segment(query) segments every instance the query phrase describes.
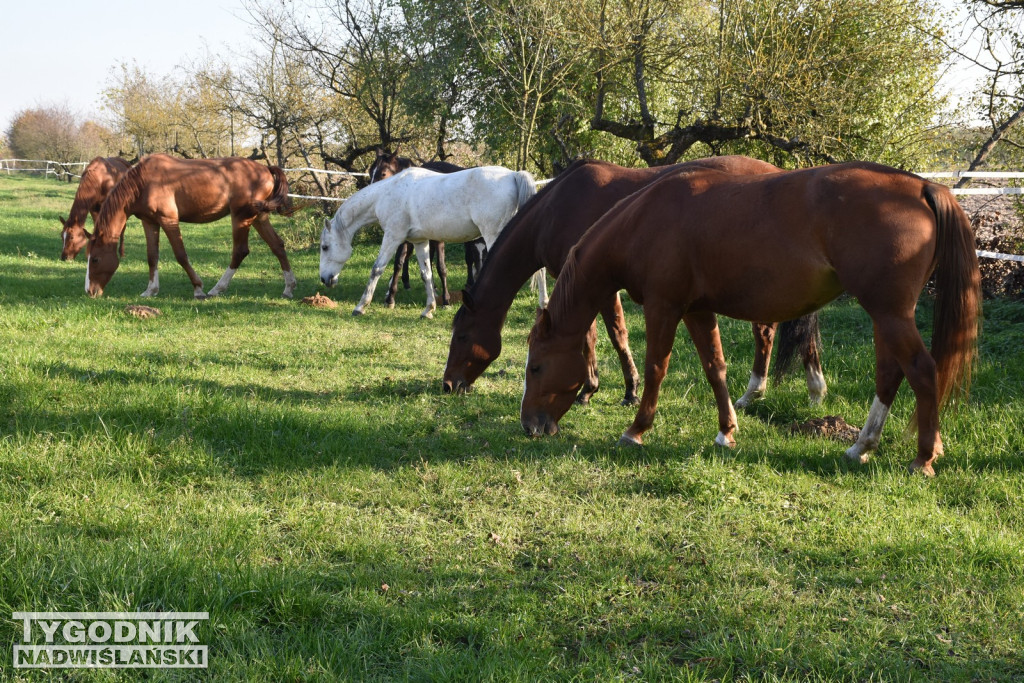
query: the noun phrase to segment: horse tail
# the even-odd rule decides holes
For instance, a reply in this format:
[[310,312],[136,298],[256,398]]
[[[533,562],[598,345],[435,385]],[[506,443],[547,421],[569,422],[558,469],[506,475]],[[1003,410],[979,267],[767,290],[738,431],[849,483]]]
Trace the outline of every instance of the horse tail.
[[289,194],[289,182],[282,168],[275,166],[269,166],[268,168],[274,180],[273,188],[270,196],[265,201],[253,201],[251,208],[256,214],[275,212],[284,216],[289,216],[305,206],[299,205],[294,205]]
[[777,356],[772,375],[777,383],[791,370],[795,355],[799,352],[800,356],[805,359],[817,356],[821,345],[821,339],[818,313],[814,312],[794,320],[784,322],[780,324],[775,340],[777,351]]
[[937,233],[934,277],[936,292],[933,320],[932,353],[937,369],[937,395],[942,406],[953,398],[967,397],[977,353],[981,306],[981,278],[974,237],[968,218],[947,187],[928,182],[924,189],[924,197],[935,215]]
[[531,173],[524,171],[517,171],[514,176],[517,192],[517,210],[521,208],[529,199],[537,193],[536,184]]

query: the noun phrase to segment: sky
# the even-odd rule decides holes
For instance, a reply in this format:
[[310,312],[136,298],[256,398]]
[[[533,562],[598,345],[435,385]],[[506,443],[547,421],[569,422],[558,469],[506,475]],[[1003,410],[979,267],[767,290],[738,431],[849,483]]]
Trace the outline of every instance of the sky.
[[82,119],[103,120],[102,91],[113,83],[113,71],[119,64],[136,62],[145,72],[157,76],[173,74],[175,67],[203,57],[207,52],[224,57],[243,52],[252,30],[241,0],[172,0],[162,3],[152,0],[19,0],[4,3],[0,36],[0,132],[6,131],[15,114],[25,109],[65,104]]

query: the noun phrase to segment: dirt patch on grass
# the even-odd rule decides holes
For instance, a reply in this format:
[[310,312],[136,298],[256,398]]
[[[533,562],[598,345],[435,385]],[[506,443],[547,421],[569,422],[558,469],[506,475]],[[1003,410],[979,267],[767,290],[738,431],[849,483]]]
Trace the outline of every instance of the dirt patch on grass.
[[301,303],[316,308],[323,308],[332,309],[338,306],[336,302],[325,296],[318,293],[314,295],[305,297],[301,300]]
[[855,442],[861,430],[846,422],[841,416],[827,416],[823,418],[813,418],[801,423],[793,422],[789,428],[790,434],[802,434],[851,443]]
[[163,313],[158,309],[153,307],[142,305],[128,305],[125,309],[126,313],[140,319],[146,319],[155,318]]

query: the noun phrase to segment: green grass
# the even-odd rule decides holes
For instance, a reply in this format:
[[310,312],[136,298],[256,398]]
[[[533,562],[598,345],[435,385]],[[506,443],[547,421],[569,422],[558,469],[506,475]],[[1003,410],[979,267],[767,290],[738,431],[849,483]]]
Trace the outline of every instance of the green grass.
[[[680,333],[657,421],[641,450],[613,446],[635,410],[618,406],[623,382],[608,340],[598,342],[603,384],[591,407],[570,410],[558,438],[528,440],[517,421],[533,296],[523,291],[508,318],[504,351],[470,396],[452,397],[439,392],[453,309],[420,321],[423,293],[417,282],[392,311],[375,302],[363,319],[348,315],[365,284],[377,246],[366,236],[331,296],[340,308],[320,311],[278,298],[283,286],[276,260],[254,234],[250,254],[224,297],[198,303],[165,242],[160,297],[140,301],[147,277],[141,227],[130,222],[126,258],[100,300],[83,292],[84,262],[60,263],[57,215],[70,206],[74,186],[0,175],[0,680],[34,676],[11,668],[12,647],[22,635],[12,611],[208,610],[212,618],[197,631],[210,651],[209,677],[224,680],[986,680],[1022,680],[1024,669],[1024,303],[987,301],[981,361],[970,403],[943,419],[946,450],[933,481],[906,473],[915,444],[903,431],[913,407],[909,388],[902,387],[876,457],[865,467],[848,464],[838,442],[788,434],[789,423],[834,413],[862,424],[873,393],[873,353],[867,316],[849,300],[823,311],[824,365],[831,392],[822,407],[809,407],[801,380],[790,378],[740,418],[737,449],[717,449],[715,405],[688,339]],[[193,263],[209,288],[228,265],[231,231],[220,223],[182,229]],[[722,320],[733,397],[745,388],[753,346],[748,324]],[[300,297],[317,291],[318,251],[291,249]],[[129,303],[150,303],[164,311],[157,319],[136,320],[123,312]],[[627,303],[634,352],[643,358],[642,316]],[[76,671],[73,680],[132,679],[140,672]],[[308,218],[275,223],[292,236],[309,233]],[[465,270],[453,252],[452,280],[459,286]],[[152,678],[183,678],[167,670]]]

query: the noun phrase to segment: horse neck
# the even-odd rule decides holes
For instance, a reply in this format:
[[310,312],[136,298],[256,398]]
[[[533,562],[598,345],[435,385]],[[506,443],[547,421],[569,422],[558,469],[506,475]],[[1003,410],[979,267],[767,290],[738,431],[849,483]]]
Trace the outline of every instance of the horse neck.
[[143,182],[141,178],[143,168],[141,164],[124,175],[103,203],[95,227],[95,238],[99,243],[116,242],[122,234],[125,228],[128,216],[134,211],[134,205],[141,193]]
[[339,231],[342,237],[351,241],[358,230],[368,224],[377,220],[376,207],[378,201],[382,195],[380,188],[384,186],[383,181],[370,184],[348,198],[342,206],[339,213],[340,223]]
[[102,201],[101,192],[102,183],[93,165],[90,165],[83,174],[70,210],[68,218],[68,225],[84,227],[86,218],[92,206],[98,201]]
[[592,241],[588,243],[581,242],[571,251],[560,273],[548,307],[553,329],[560,335],[584,335],[593,322],[601,308],[622,286],[616,269],[607,267],[606,259],[613,256],[602,250],[600,244]]
[[479,313],[492,313],[504,317],[518,293],[530,276],[544,265],[536,256],[537,228],[541,222],[531,215],[538,212],[528,211],[512,219],[512,223],[504,228],[498,242],[490,252],[480,273],[470,292]]

